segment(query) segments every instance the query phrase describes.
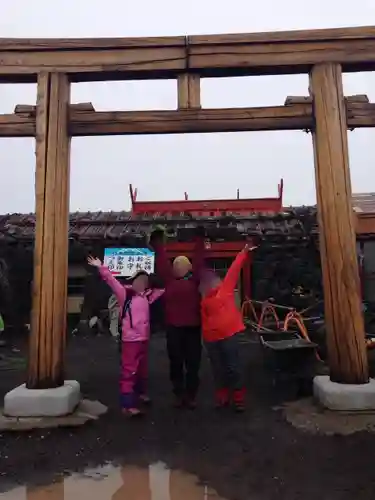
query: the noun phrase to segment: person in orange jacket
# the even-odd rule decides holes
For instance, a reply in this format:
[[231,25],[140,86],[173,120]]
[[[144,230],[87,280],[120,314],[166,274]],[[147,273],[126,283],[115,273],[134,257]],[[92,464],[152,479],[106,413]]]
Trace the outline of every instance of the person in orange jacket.
[[215,395],[217,409],[229,405],[231,398],[236,411],[241,412],[245,410],[245,390],[242,371],[239,358],[239,342],[238,333],[242,332],[245,328],[241,314],[236,305],[234,292],[242,267],[248,257],[248,253],[256,248],[247,246],[238,254],[222,281],[212,270],[205,270],[202,274],[200,283],[202,332],[205,345],[211,364],[216,388]]

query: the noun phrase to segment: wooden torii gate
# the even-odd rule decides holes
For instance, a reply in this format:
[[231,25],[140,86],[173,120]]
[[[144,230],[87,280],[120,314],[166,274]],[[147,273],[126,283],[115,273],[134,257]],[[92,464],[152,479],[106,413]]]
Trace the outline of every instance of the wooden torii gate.
[[[27,387],[32,388],[51,388],[63,384],[66,312],[68,250],[70,136],[129,134],[160,134],[268,130],[311,130],[313,138],[320,234],[320,244],[331,379],[339,383],[362,384],[368,382],[368,367],[364,338],[364,325],[360,303],[348,155],[347,128],[375,127],[375,106],[362,99],[344,99],[341,72],[370,71],[375,70],[375,27],[249,34],[123,39],[0,39],[0,83],[38,82],[36,107],[17,106],[14,114],[0,116],[0,137],[36,137],[36,218],[32,329]],[[228,109],[202,109],[200,99],[200,78],[295,73],[310,73],[310,99],[290,100],[284,106]],[[175,111],[97,112],[91,105],[70,105],[70,82],[176,78],[178,86],[178,105]]]

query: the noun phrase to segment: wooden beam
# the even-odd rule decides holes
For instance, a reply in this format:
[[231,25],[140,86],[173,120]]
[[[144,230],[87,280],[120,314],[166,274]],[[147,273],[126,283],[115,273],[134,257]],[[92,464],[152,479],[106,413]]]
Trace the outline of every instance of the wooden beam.
[[36,121],[35,116],[30,115],[30,113],[24,114],[0,114],[0,138],[11,137],[35,137],[36,131]]
[[189,133],[226,132],[236,131],[304,129],[313,127],[312,110],[311,106],[251,108],[217,109],[189,109],[174,111],[109,112],[71,114],[70,133],[74,136],[97,135],[142,134],[166,134]]
[[14,109],[14,113],[17,115],[23,115],[35,117],[36,115],[36,106],[34,105],[29,105],[17,104]]
[[365,94],[360,94],[358,95],[354,95],[345,97],[345,100],[350,103],[366,103],[364,104],[370,103],[370,101],[369,97]]
[[10,39],[0,40],[0,82],[13,83],[34,82],[37,73],[47,68],[52,72],[59,72],[69,74],[71,81],[101,81],[131,79],[145,79],[176,78],[186,67],[186,37],[180,37],[101,39],[30,40],[28,44],[24,40]]
[[[79,113],[71,112],[69,130],[72,136],[98,135],[159,134],[204,133],[248,131],[299,130],[313,129],[314,123],[312,108],[312,103],[299,105],[251,108],[205,109],[194,109],[174,111],[107,112],[85,113]],[[347,102],[347,125],[349,129],[375,127],[375,103],[365,104]],[[0,137],[1,135],[1,118],[0,120]]]
[[[89,103],[83,105],[79,104],[70,105],[69,133],[73,136],[132,135],[143,134],[213,133],[218,132],[290,130],[300,130],[313,129],[314,125],[312,110],[312,102],[303,104],[290,104],[283,106],[257,108],[195,109],[172,111],[138,111],[124,112],[120,111],[98,112],[89,110]],[[0,137],[35,137],[35,107],[27,107],[22,105],[23,113],[0,115]],[[375,127],[375,103],[364,103],[351,102],[348,96],[347,109],[347,125],[349,129]]]
[[347,102],[346,109],[347,125],[348,129],[363,128],[371,128],[375,127],[375,103],[365,103]]
[[[120,111],[98,112],[87,111],[74,105],[70,105],[70,112],[69,131],[72,136],[151,134],[199,133],[214,132],[264,130],[289,130],[306,129],[313,127],[312,109],[311,105],[287,107],[282,106],[259,108],[195,109],[172,111],[138,111],[124,112]],[[33,137],[35,133],[35,117],[31,111],[25,114],[16,114],[0,115],[0,137]],[[365,123],[369,122],[365,113],[361,118]],[[373,114],[373,122],[375,127],[375,108]]]
[[343,93],[341,67],[337,64],[322,64],[314,67],[311,72],[310,85],[313,98],[316,127],[313,135],[319,227],[320,231],[320,251],[324,289],[325,316],[331,380],[338,383],[355,384],[363,384],[368,382],[368,365],[365,341],[364,323],[359,292],[360,287],[357,261],[355,231],[349,166],[345,103]]
[[287,106],[299,104],[312,104],[312,98],[309,96],[287,96],[287,98],[285,100],[284,105]]
[[200,81],[200,76],[196,74],[183,74],[178,77],[178,109],[201,109]]
[[307,73],[313,64],[328,62],[341,63],[345,71],[372,71],[375,67],[375,27],[361,27],[324,30],[318,30],[228,35],[215,35],[180,37],[105,39],[44,39],[38,40],[0,39],[0,82],[34,82],[37,73],[46,69],[56,72],[68,73],[72,81],[79,81],[174,78],[185,72],[200,73],[201,77],[219,77],[249,75]]
[[[287,96],[287,97],[284,103],[285,106],[299,104],[312,104],[313,100],[311,96]],[[369,97],[364,94],[359,95],[355,95],[349,96],[344,97],[345,101],[345,104],[350,103],[363,103],[367,104],[370,103]]]
[[88,102],[84,103],[80,103],[70,104],[70,110],[77,112],[95,112],[95,109],[92,102]]
[[[107,51],[121,49],[139,49],[160,48],[178,46],[185,46],[185,36],[163,36],[159,37],[112,37],[108,38],[104,37],[94,38],[48,38],[40,39],[18,38],[0,38],[0,51],[13,52],[24,52],[63,51],[68,50],[72,51],[79,50],[105,50]],[[354,28],[357,30],[362,33],[363,28]]]
[[69,202],[69,168],[70,142],[67,132],[68,109],[70,85],[66,76],[58,73],[41,73],[38,78],[38,86],[36,116],[36,212],[33,295],[32,327],[30,339],[30,350],[27,386],[32,389],[39,388],[51,388],[61,385],[64,380],[63,360],[64,356],[66,325],[66,309],[68,254]]
[[[36,106],[32,105],[24,105],[15,105],[14,114],[10,114],[0,115],[0,137],[35,137],[36,126],[35,128],[36,115]],[[70,104],[69,108],[77,117],[81,113],[95,113],[95,109],[92,103],[84,103]]]
[[321,30],[312,30],[243,34],[203,35],[188,36],[189,55],[188,66],[191,70],[200,72],[201,76],[208,77],[243,75],[263,75],[270,74],[277,75],[309,72],[313,64],[329,62],[341,63],[345,72],[359,71],[373,71],[375,67],[375,54],[371,53],[375,43],[375,26],[368,27],[344,28]]
[[359,27],[324,29],[300,30],[265,32],[210,35],[195,35],[189,37],[191,43],[200,44],[210,44],[215,45],[228,44],[249,43],[253,44],[258,43],[271,43],[273,44],[287,41],[299,43],[316,42],[323,42],[335,39],[342,40],[353,40],[360,39],[365,40],[369,38],[375,37],[375,26],[361,26]]

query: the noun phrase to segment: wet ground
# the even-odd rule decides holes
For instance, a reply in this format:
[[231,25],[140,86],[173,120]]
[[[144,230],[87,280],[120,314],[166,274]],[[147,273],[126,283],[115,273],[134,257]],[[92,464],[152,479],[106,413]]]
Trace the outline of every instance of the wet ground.
[[[117,387],[118,349],[109,336],[86,339],[74,338],[68,346],[68,376],[80,380],[85,398],[99,400],[110,407],[109,413],[98,421],[77,429],[57,429],[32,433],[4,434],[0,436],[0,498],[7,500],[60,500],[80,498],[84,494],[92,498],[126,500],[317,500],[324,500],[373,499],[375,489],[375,435],[365,432],[347,436],[323,436],[304,433],[286,422],[283,413],[274,409],[288,394],[272,392],[262,369],[258,344],[243,344],[243,355],[248,364],[249,406],[247,414],[217,413],[212,408],[212,383],[206,361],[201,372],[203,380],[198,409],[194,412],[172,410],[163,337],[152,340],[150,378],[154,404],[144,421],[124,421],[117,409],[118,396]],[[23,381],[23,363],[18,359],[0,362],[0,395]],[[103,470],[89,471],[89,477],[70,476],[105,464],[112,463]],[[50,488],[35,490],[33,486],[51,484]],[[109,476],[101,480],[103,474]]]
[[134,466],[118,467],[107,465],[93,469],[87,469],[85,473],[72,475],[48,486],[36,487],[21,487],[15,488],[2,495],[3,500],[76,500],[80,498],[85,498],[88,494],[91,500],[226,500],[221,497],[210,487],[199,482],[198,478],[194,476],[181,471],[171,470],[161,461],[144,468],[139,468]]

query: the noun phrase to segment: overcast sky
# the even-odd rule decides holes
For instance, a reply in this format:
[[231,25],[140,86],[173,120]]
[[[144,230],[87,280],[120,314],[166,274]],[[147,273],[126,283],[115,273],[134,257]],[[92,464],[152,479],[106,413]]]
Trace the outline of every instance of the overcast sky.
[[[139,199],[165,200],[182,198],[185,190],[191,199],[234,197],[239,186],[242,197],[275,196],[280,178],[284,178],[285,205],[311,204],[315,202],[315,193],[311,136],[301,132],[225,133],[224,134],[79,138],[72,142],[71,210],[120,210],[129,208],[128,184],[132,182],[139,192]],[[305,5],[298,0],[264,0],[255,3],[248,0],[190,0],[186,2],[174,0],[32,0],[13,0],[1,6],[0,33],[1,37],[118,37],[184,35],[324,28],[375,24],[375,0],[315,0]],[[202,80],[202,106],[207,107],[233,107],[283,104],[286,95],[307,95],[307,75]],[[72,102],[92,102],[97,110],[176,109],[177,87],[174,81],[132,82],[74,84],[72,90]],[[0,139],[1,179],[0,213],[34,211],[34,141],[30,139]],[[375,130],[356,130],[349,134],[352,184],[354,192],[375,191]],[[16,104],[35,104],[36,85],[0,85],[0,113],[12,112]],[[344,90],[346,95],[366,93],[375,103],[375,77],[371,72],[344,76]]]

